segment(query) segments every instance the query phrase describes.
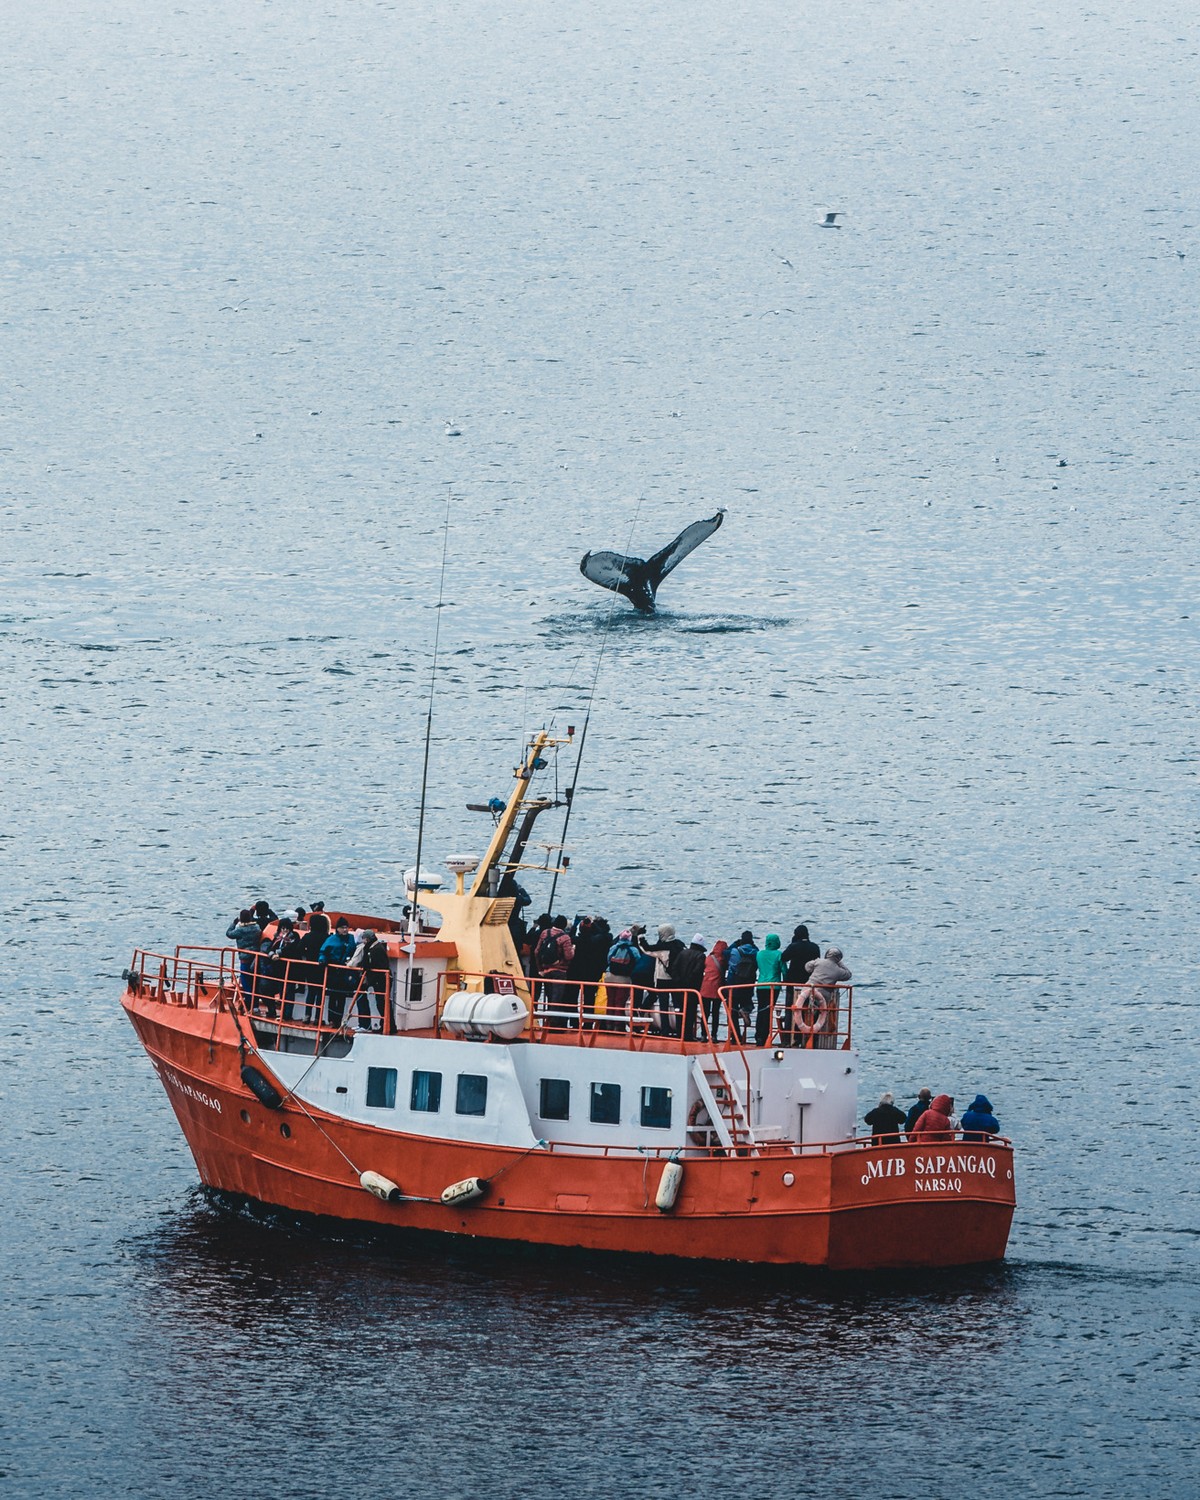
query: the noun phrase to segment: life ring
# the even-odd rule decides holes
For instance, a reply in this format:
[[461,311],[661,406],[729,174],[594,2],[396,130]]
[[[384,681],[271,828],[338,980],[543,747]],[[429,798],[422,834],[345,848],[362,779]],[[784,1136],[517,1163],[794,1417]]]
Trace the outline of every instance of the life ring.
[[806,986],[798,992],[796,1002],[793,1007],[796,1033],[812,1036],[825,1034],[830,1013],[828,993],[817,986]]
[[688,1115],[687,1127],[689,1132],[696,1130],[709,1130],[713,1128],[713,1123],[711,1117],[703,1100],[697,1099]]

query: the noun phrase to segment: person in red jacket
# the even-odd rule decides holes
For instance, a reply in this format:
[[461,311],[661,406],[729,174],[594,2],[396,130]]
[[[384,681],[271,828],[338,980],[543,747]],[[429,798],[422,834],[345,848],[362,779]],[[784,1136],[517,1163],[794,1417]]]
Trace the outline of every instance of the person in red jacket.
[[715,1041],[718,1035],[718,1022],[722,1006],[719,991],[724,982],[724,977],[728,945],[723,939],[718,939],[706,957],[700,991],[703,1007],[708,1023],[707,1039]]
[[920,1116],[908,1137],[910,1141],[919,1138],[954,1139],[954,1128],[951,1118],[954,1102],[953,1097],[943,1093],[934,1097],[928,1109]]

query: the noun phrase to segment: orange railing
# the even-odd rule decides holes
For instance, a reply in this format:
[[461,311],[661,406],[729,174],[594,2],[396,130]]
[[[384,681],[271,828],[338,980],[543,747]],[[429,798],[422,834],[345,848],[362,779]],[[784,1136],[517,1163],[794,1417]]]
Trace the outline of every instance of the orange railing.
[[390,1001],[392,989],[390,970],[365,972],[361,969],[296,959],[287,960],[230,948],[180,947],[170,956],[137,950],[125,975],[132,990],[154,1000],[191,1008],[212,1005],[220,1010],[233,1009],[251,1018],[257,1032],[275,1030],[277,1040],[286,1030],[311,1033],[319,1049],[322,1035],[336,1034],[364,1026],[390,1033],[395,1029]]
[[[314,960],[286,960],[226,947],[180,946],[170,956],[137,950],[127,973],[133,986],[156,1000],[186,1006],[235,1004],[262,1025],[297,1026],[316,1032],[349,1030],[362,1018],[388,1034],[396,1030],[391,1004],[391,970],[374,971],[366,982],[362,969],[322,964]],[[742,1051],[755,1040],[755,1012],[760,1004],[758,987],[722,987],[716,999],[704,999],[693,989],[660,990],[627,984],[603,984],[561,979],[458,972],[438,976],[438,1016],[451,984],[516,989],[533,998],[530,1036],[536,1040],[562,1040],[567,1034],[591,1046],[620,1036],[625,1044],[663,1050]],[[850,1047],[853,994],[851,986],[813,987],[773,985],[764,1045],[829,1049]]]

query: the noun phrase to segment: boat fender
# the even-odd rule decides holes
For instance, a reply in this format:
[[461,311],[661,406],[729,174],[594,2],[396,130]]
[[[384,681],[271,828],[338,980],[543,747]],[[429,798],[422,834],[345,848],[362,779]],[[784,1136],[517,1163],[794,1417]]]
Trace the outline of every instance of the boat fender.
[[482,1198],[488,1190],[489,1180],[477,1177],[469,1177],[449,1186],[441,1193],[441,1202],[448,1205],[461,1206]]
[[671,1211],[675,1206],[685,1170],[680,1162],[670,1159],[664,1166],[655,1200],[656,1206],[660,1212],[666,1213]]
[[240,1075],[243,1082],[263,1105],[270,1110],[277,1110],[281,1108],[284,1101],[283,1097],[265,1076],[248,1063],[241,1068]]
[[402,1201],[403,1195],[398,1185],[382,1175],[373,1171],[365,1170],[360,1175],[360,1185],[367,1191],[382,1201],[394,1204]]

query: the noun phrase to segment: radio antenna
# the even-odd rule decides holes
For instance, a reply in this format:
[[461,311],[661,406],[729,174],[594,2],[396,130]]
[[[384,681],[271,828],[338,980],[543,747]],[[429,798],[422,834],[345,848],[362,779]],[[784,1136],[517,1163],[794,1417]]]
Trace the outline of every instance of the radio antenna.
[[452,490],[448,483],[443,531],[443,549],[442,554],[427,712],[413,891],[409,909],[408,940],[408,975],[406,983],[406,1004],[411,995],[413,961],[415,950],[415,939],[419,923],[419,906],[421,886],[421,861],[423,848],[432,729],[432,721],[440,638],[440,614],[443,607],[445,575]]

